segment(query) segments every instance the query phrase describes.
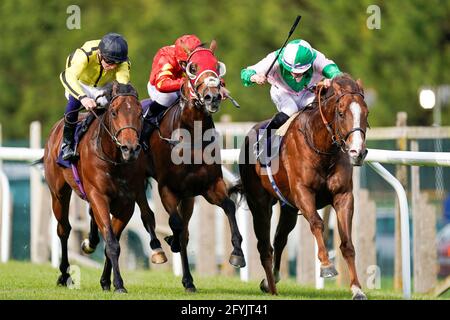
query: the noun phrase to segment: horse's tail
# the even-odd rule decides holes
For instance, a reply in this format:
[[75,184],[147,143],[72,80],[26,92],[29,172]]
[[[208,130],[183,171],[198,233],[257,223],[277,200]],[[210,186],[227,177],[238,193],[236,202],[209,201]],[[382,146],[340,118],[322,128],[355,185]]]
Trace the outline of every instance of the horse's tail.
[[44,162],[44,157],[41,157],[41,158],[30,163],[32,164],[29,165],[34,166],[39,164],[43,164]]

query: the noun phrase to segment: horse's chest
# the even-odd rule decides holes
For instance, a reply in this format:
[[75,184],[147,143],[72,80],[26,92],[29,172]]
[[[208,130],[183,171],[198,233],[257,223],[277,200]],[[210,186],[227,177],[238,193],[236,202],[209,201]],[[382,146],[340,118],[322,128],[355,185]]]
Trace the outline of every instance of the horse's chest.
[[125,178],[124,176],[118,174],[110,173],[106,173],[106,177],[107,177],[110,183],[108,185],[108,193],[110,197],[114,198],[127,199],[134,202],[135,196],[135,191],[132,183],[129,178]]

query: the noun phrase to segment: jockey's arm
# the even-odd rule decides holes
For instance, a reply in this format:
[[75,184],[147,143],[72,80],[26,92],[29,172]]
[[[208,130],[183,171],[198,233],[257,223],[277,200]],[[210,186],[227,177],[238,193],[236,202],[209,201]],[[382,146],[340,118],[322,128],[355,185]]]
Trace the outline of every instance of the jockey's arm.
[[82,73],[88,65],[88,59],[85,53],[81,49],[77,49],[74,53],[73,56],[68,58],[67,64],[67,68],[60,74],[60,78],[61,82],[64,87],[69,93],[71,95],[79,100],[86,96],[80,85],[78,81]]
[[[266,71],[267,71],[275,58],[277,52],[272,52],[263,59],[256,64],[246,68],[241,71],[241,79],[244,86],[250,86],[254,83],[262,84],[266,82],[265,75]],[[276,68],[273,68],[270,72],[274,72]],[[254,77],[252,76],[257,75]]]
[[166,74],[164,75],[158,76],[156,80],[156,86],[157,90],[161,92],[166,93],[174,92],[180,90],[181,86],[183,82],[183,78],[177,79],[172,76],[174,75],[170,75]]
[[317,72],[321,72],[322,75],[327,79],[332,79],[336,76],[341,74],[342,73],[337,65],[331,60],[327,58],[320,52],[316,50],[317,55],[315,60],[314,63],[314,68]]

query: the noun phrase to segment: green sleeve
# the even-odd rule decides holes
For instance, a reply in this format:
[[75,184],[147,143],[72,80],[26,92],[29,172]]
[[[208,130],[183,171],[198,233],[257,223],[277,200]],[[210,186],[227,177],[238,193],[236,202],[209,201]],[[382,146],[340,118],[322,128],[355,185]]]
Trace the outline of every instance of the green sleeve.
[[332,79],[336,76],[342,73],[336,64],[329,64],[325,66],[322,71],[322,74],[325,78]]
[[256,75],[256,71],[251,69],[242,69],[241,72],[241,79],[244,86],[250,86],[254,84],[250,79],[255,73]]

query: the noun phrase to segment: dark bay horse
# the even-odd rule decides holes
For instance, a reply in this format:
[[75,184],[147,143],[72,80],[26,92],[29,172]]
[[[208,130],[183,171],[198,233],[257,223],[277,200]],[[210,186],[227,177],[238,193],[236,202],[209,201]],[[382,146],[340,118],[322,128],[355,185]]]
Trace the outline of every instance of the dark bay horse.
[[[118,261],[120,252],[119,240],[122,232],[133,214],[135,202],[141,200],[141,217],[154,242],[159,244],[154,231],[155,223],[154,215],[148,206],[147,202],[140,199],[145,189],[145,180],[146,164],[145,157],[140,153],[139,136],[142,126],[142,109],[135,90],[130,84],[125,85],[114,82],[111,88],[109,104],[104,113],[94,120],[83,138],[78,145],[79,159],[76,164],[80,179],[84,188],[86,197],[90,205],[91,223],[91,231],[88,239],[83,242],[82,249],[88,253],[92,253],[99,242],[98,228],[105,241],[105,265],[100,282],[103,290],[110,290],[111,282],[111,268],[114,274],[115,292],[127,293],[120,274]],[[64,121],[60,120],[53,128],[45,146],[44,159],[45,177],[51,192],[53,212],[58,222],[57,232],[61,242],[62,254],[60,266],[61,273],[56,284],[66,286],[70,277],[68,271],[69,265],[67,247],[67,243],[71,228],[68,217],[70,197],[73,189],[81,198],[83,196],[78,187],[71,169],[59,166],[56,161],[60,150]]]
[[[227,215],[231,229],[233,249],[229,261],[235,267],[245,267],[245,261],[241,247],[242,238],[239,232],[235,216],[235,204],[228,196],[227,189],[222,176],[220,156],[220,150],[212,151],[210,162],[204,156],[213,144],[214,138],[208,135],[215,131],[212,116],[219,108],[222,99],[221,90],[221,77],[224,72],[224,66],[214,55],[215,41],[213,41],[209,49],[200,47],[190,53],[185,68],[187,76],[181,89],[181,96],[180,101],[170,108],[166,113],[160,124],[160,129],[153,132],[149,139],[150,152],[149,157],[149,168],[158,183],[158,188],[162,203],[169,216],[169,225],[174,235],[166,239],[170,245],[172,251],[181,253],[183,272],[182,284],[187,292],[196,292],[189,266],[187,252],[187,247],[189,235],[188,226],[193,210],[195,196],[201,195],[210,203],[221,207]],[[172,137],[172,141],[166,140]]]
[[366,299],[357,276],[355,265],[355,253],[351,235],[354,200],[352,192],[352,165],[361,165],[367,152],[365,144],[365,134],[367,126],[368,109],[364,100],[362,84],[345,74],[334,79],[330,88],[322,95],[322,86],[318,86],[314,107],[304,109],[290,125],[284,137],[278,156],[278,171],[272,176],[282,195],[290,205],[286,204],[281,207],[281,212],[274,240],[274,249],[270,243],[270,223],[272,212],[272,207],[280,198],[274,190],[265,169],[257,161],[249,161],[252,135],[263,126],[265,122],[257,124],[246,138],[241,151],[240,169],[241,183],[235,190],[240,189],[246,197],[249,208],[252,212],[254,228],[258,241],[257,245],[262,265],[266,274],[266,279],[261,282],[261,289],[272,294],[277,294],[276,284],[279,280],[280,263],[282,252],[286,244],[288,235],[296,224],[298,209],[309,223],[318,245],[318,256],[321,263],[321,277],[332,277],[338,274],[329,259],[323,238],[324,223],[316,210],[332,204],[336,212],[341,243],[340,248],[350,271],[350,283],[353,299]]

